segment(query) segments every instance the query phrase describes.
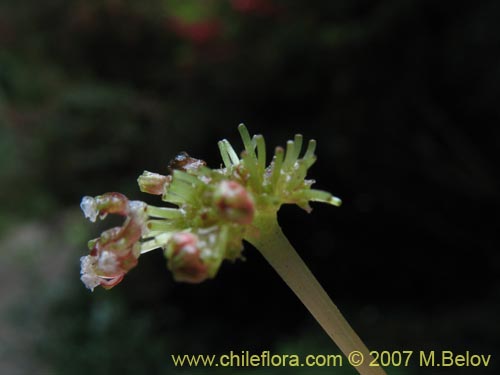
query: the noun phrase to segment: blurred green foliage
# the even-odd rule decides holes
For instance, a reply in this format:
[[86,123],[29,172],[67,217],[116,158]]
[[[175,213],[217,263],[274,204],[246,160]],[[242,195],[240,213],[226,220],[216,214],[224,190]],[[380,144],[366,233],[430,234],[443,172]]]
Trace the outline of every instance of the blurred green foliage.
[[[334,213],[318,206],[310,217],[286,207],[281,218],[286,232],[323,283],[335,293],[374,344],[411,345],[418,349],[448,342],[439,334],[465,333],[453,338],[458,347],[489,349],[498,345],[498,329],[469,323],[491,317],[497,310],[500,267],[498,222],[486,218],[500,208],[500,179],[497,167],[500,111],[498,104],[500,81],[500,2],[492,0],[474,2],[417,0],[342,0],[309,2],[297,0],[153,0],[146,2],[127,0],[76,0],[24,1],[2,0],[0,8],[0,234],[27,220],[48,220],[77,205],[81,196],[117,190],[142,200],[134,181],[144,169],[163,173],[169,160],[183,149],[216,165],[220,163],[215,142],[224,137],[236,140],[236,124],[245,121],[252,132],[265,134],[270,146],[281,144],[296,131],[319,140],[319,160],[312,173],[320,188],[325,186],[345,201],[343,209]],[[71,285],[49,298],[48,334],[41,341],[41,354],[57,373],[162,372],[172,350],[220,352],[245,344],[250,349],[288,347],[283,336],[288,333],[291,342],[308,341],[302,332],[307,314],[256,254],[249,248],[247,262],[225,266],[217,280],[194,288],[173,284],[163,265],[161,253],[145,257],[119,289],[88,295],[78,283],[76,257]],[[390,320],[362,318],[363,304],[384,312],[402,304],[419,313],[393,313]],[[471,313],[458,319],[442,313],[435,324],[432,316],[449,304]],[[372,289],[358,287],[368,279]],[[359,265],[360,251],[367,262]]]

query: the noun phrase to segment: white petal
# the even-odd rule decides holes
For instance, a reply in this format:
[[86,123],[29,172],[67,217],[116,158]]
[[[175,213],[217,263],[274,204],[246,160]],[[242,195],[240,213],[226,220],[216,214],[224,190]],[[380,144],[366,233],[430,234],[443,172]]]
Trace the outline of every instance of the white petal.
[[96,200],[92,197],[88,196],[84,196],[82,199],[80,206],[86,218],[88,218],[91,222],[95,222],[98,215],[97,205]]
[[89,256],[85,256],[80,258],[81,264],[81,280],[87,288],[93,291],[95,287],[100,284],[100,279],[95,272],[94,267],[96,261],[96,257]]

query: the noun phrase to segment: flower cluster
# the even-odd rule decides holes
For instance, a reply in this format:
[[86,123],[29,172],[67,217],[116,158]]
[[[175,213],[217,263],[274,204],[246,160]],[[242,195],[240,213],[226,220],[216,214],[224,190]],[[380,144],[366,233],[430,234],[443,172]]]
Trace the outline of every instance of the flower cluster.
[[110,288],[119,283],[130,269],[136,266],[141,251],[139,241],[144,231],[146,215],[146,204],[139,201],[129,201],[122,193],[107,193],[94,198],[86,196],[82,199],[81,207],[86,217],[94,222],[98,216],[102,219],[109,214],[116,214],[127,217],[122,227],[115,227],[103,232],[99,238],[89,241],[88,246],[90,251],[89,255],[81,258],[81,280],[91,290],[100,285],[106,288]]
[[100,285],[108,289],[118,284],[129,270],[135,267],[141,254],[157,248],[162,248],[167,259],[167,266],[172,272],[175,280],[184,282],[197,283],[215,276],[224,259],[233,260],[240,258],[245,236],[259,230],[252,225],[256,216],[277,211],[282,204],[293,203],[309,211],[309,201],[320,201],[336,205],[340,205],[340,200],[329,193],[310,188],[314,181],[305,179],[307,171],[314,162],[315,141],[310,141],[303,157],[299,158],[302,146],[302,136],[296,135],[293,141],[288,141],[286,150],[277,147],[270,166],[266,166],[266,154],[264,138],[258,134],[251,138],[245,126],[240,124],[239,129],[245,149],[239,157],[227,140],[219,141],[219,147],[224,165],[217,169],[209,169],[204,161],[193,158],[183,152],[170,162],[168,168],[170,174],[166,175],[145,171],[137,180],[142,192],[161,196],[167,207],[158,207],[137,201],[130,201],[121,193],[108,193],[95,197],[83,197],[81,207],[86,217],[93,221],[98,217],[103,218],[108,214],[116,214],[126,217],[123,226],[107,230],[98,238],[89,242],[90,255],[81,258],[81,279],[90,290]]

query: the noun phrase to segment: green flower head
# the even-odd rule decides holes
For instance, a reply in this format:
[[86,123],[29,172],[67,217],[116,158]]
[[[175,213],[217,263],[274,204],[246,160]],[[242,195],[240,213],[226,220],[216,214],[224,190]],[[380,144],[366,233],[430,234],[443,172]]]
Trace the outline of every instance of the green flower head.
[[262,135],[250,136],[246,127],[242,123],[238,128],[245,148],[239,156],[227,140],[219,141],[219,147],[223,162],[219,169],[208,168],[205,162],[191,157],[185,153],[180,154],[168,165],[169,175],[164,175],[145,171],[138,179],[140,191],[160,196],[166,204],[161,207],[149,205],[139,201],[130,201],[121,193],[108,193],[95,197],[83,197],[81,207],[86,217],[93,221],[98,217],[103,218],[108,214],[117,214],[126,217],[123,226],[107,230],[98,238],[89,242],[90,254],[81,258],[81,280],[91,290],[99,285],[109,289],[119,283],[127,272],[136,265],[141,254],[157,248],[163,249],[168,267],[177,281],[197,283],[216,276],[223,259],[235,260],[241,257],[244,238],[258,235],[259,229],[254,223],[261,215],[275,214],[282,204],[295,204],[310,212],[309,201],[317,201],[340,206],[340,200],[329,193],[311,188],[314,180],[306,179],[307,172],[316,160],[314,153],[316,145],[314,140],[309,141],[305,153],[301,156],[303,140],[301,134],[287,142],[286,149],[276,147],[271,163],[267,166],[265,141]]

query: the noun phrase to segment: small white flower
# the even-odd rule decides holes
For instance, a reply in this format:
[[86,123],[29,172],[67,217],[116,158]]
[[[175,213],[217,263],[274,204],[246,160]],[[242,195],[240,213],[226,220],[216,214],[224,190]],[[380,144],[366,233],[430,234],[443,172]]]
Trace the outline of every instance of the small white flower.
[[88,196],[84,196],[82,199],[80,206],[86,218],[88,218],[91,222],[95,222],[99,212],[97,209],[97,204],[95,198]]
[[80,272],[81,276],[81,280],[87,288],[93,291],[95,287],[99,286],[101,280],[96,273],[94,268],[96,261],[96,257],[91,256],[85,256],[80,258],[81,266],[81,270]]

